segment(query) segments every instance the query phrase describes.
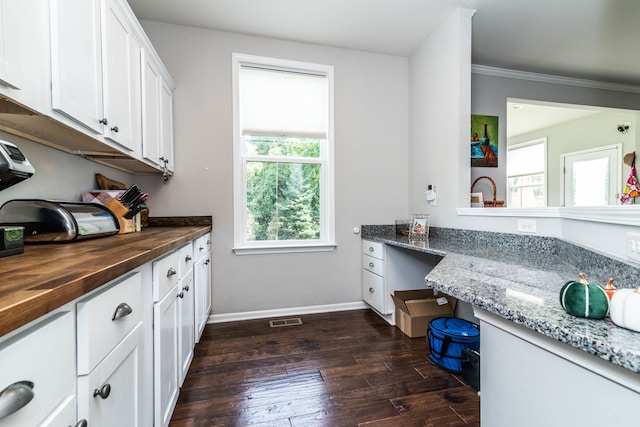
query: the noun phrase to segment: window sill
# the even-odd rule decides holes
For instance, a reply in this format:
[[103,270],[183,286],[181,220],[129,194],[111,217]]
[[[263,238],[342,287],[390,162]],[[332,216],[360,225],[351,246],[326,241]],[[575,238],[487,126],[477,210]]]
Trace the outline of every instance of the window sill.
[[282,245],[251,247],[234,247],[233,250],[236,255],[254,255],[273,254],[296,253],[319,252],[329,252],[334,250],[338,245],[334,243],[332,244],[319,244],[289,245]]

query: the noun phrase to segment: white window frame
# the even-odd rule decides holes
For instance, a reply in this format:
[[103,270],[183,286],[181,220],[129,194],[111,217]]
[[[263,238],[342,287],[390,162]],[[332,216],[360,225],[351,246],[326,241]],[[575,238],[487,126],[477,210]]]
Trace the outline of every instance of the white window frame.
[[[507,148],[507,151],[515,150],[525,148],[530,146],[542,144],[543,146],[544,155],[543,177],[544,199],[544,207],[548,207],[548,192],[547,151],[547,137],[542,137],[522,143],[512,145]],[[511,189],[510,180],[511,176],[507,173],[507,195],[509,195]]]
[[[303,252],[331,251],[335,249],[335,192],[334,169],[334,72],[333,66],[234,53],[232,57],[233,119],[233,150],[234,232],[234,252],[238,255]],[[327,77],[328,97],[328,112],[326,146],[321,148],[320,173],[320,240],[247,241],[246,236],[247,213],[246,200],[246,164],[250,157],[244,154],[240,123],[239,86],[239,70],[244,65],[322,75]],[[305,161],[297,158],[295,163],[302,163]]]

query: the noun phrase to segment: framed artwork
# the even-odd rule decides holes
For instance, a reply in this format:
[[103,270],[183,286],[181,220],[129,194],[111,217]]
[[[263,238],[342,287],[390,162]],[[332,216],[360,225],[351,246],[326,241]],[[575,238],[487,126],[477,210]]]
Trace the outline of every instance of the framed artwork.
[[409,240],[427,240],[429,231],[430,219],[430,215],[425,215],[415,214],[411,216],[411,220],[409,234]]
[[471,163],[472,167],[498,167],[498,116],[471,115],[470,147]]

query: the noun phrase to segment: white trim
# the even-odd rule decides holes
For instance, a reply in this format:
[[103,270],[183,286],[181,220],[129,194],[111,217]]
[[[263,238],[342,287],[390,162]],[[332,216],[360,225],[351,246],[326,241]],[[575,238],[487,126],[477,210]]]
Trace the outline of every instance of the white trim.
[[640,226],[640,205],[615,205],[617,206],[597,207],[561,207],[535,208],[456,208],[458,216],[504,217],[556,218],[623,225],[636,226]]
[[232,249],[236,255],[250,255],[273,254],[298,253],[317,252],[329,252],[334,250],[338,246],[335,244],[310,244],[302,245],[289,244],[281,246],[265,246],[257,247],[259,246],[251,247],[235,247]]
[[370,307],[362,301],[357,302],[323,305],[289,308],[233,313],[215,314],[210,314],[206,323],[221,323],[235,321],[250,320],[277,317],[310,314],[324,313],[353,310],[366,309]]
[[557,84],[590,88],[623,92],[640,93],[640,86],[622,84],[598,81],[594,80],[573,78],[546,74],[535,73],[494,67],[481,65],[472,65],[471,70],[473,74],[478,74],[540,82],[544,83]]

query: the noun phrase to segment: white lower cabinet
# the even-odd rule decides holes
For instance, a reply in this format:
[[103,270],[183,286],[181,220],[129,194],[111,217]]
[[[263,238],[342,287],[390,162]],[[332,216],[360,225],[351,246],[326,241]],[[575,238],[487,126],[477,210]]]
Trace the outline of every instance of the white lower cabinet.
[[168,425],[178,397],[178,305],[178,284],[176,283],[160,301],[154,304],[154,412],[155,426],[163,427]]
[[140,344],[142,340],[142,326],[140,322],[90,374],[78,378],[78,415],[87,421],[90,427],[106,427],[121,426],[142,427],[138,398],[146,392],[141,387],[141,371],[140,367],[141,357]]
[[[210,233],[197,243],[191,242],[108,283],[46,316],[0,338],[0,427],[58,426],[63,427],[112,427],[116,426],[139,427],[166,427],[169,423],[177,401],[180,387],[192,362],[196,335],[196,318],[200,321],[200,334],[210,311]],[[199,266],[193,263],[195,256],[194,249],[201,247],[198,251]]]
[[[76,393],[75,378],[75,350],[74,313],[65,310],[37,323],[23,332],[0,343],[0,427],[31,427],[39,425],[48,425],[46,419],[62,420],[65,424],[57,423],[51,425],[75,425],[76,416],[64,411],[74,398]],[[50,418],[49,414],[55,414],[55,418]]]

